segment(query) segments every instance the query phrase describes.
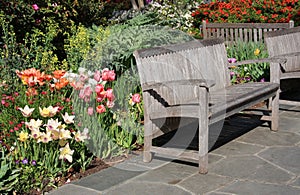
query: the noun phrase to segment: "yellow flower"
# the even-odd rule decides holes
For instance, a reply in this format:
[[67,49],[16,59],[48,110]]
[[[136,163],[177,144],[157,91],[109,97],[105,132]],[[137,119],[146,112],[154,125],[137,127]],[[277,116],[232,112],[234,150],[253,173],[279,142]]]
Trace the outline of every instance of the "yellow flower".
[[22,141],[20,142],[25,142],[28,138],[28,133],[23,131],[21,132],[20,132],[18,140]]
[[44,107],[42,110],[39,106],[40,115],[43,117],[49,117],[50,115],[50,110],[49,109]]
[[49,106],[48,108],[44,107],[43,109],[39,108],[39,109],[41,116],[46,117],[52,117],[58,112],[58,108],[60,107],[55,107]]
[[260,54],[260,50],[258,48],[254,51],[254,55],[258,56]]
[[24,108],[23,110],[23,108],[19,108],[19,110],[23,113],[21,114],[25,117],[27,117],[31,116],[31,115],[34,110],[34,108],[29,108],[27,104]]
[[68,143],[64,146],[66,147],[60,148],[60,154],[59,159],[66,159],[70,162],[72,162],[72,156],[74,152],[74,150],[71,150],[69,146],[69,143]]

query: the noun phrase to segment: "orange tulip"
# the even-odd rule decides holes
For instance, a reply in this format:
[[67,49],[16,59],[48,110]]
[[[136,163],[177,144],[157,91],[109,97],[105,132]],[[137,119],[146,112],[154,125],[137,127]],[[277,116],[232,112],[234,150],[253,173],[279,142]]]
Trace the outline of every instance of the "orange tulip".
[[64,87],[68,85],[69,81],[65,78],[61,78],[58,82],[55,83],[55,87],[58,91],[59,90]]
[[63,75],[67,72],[64,70],[56,70],[53,72],[53,76],[55,79],[59,79],[63,76],[65,76]]

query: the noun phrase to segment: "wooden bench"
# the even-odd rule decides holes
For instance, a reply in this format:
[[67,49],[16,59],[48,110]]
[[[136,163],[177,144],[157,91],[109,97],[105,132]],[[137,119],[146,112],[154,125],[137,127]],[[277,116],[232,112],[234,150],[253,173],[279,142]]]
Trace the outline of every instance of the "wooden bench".
[[203,34],[203,39],[214,38],[222,37],[227,45],[239,41],[248,42],[252,41],[255,42],[264,41],[263,36],[264,36],[264,32],[270,31],[274,31],[282,29],[292,28],[294,27],[294,23],[291,19],[291,21],[287,23],[208,23],[204,20],[200,28]]
[[[152,152],[170,155],[199,162],[199,173],[207,173],[208,169],[208,135],[209,125],[219,122],[230,116],[265,100],[271,100],[272,104],[268,111],[270,111],[263,119],[271,122],[271,130],[278,130],[278,96],[279,84],[267,82],[254,82],[235,85],[230,84],[229,66],[224,41],[220,39],[207,40],[196,40],[180,44],[138,50],[134,52],[143,93],[144,109],[144,162],[150,162],[152,158]],[[198,122],[199,128],[199,151],[180,150],[170,147],[160,147],[152,145],[152,140],[183,125],[181,120],[194,118]],[[256,62],[271,62],[284,63],[284,60],[274,58],[272,59],[263,59],[251,61],[247,61],[246,64]],[[238,65],[243,65],[240,61]]]
[[[283,82],[289,79],[300,79],[300,26],[294,28],[288,29],[284,29],[279,31],[271,32],[266,32],[264,36],[265,36],[265,43],[267,47],[268,53],[270,57],[282,57],[287,59],[287,62],[280,67],[276,66],[271,66],[270,77],[271,81],[278,83],[281,82],[281,87],[280,88],[282,92],[289,89],[288,85],[283,86],[282,83]],[[279,100],[279,103],[282,104],[295,105],[300,106],[300,102],[284,100]],[[295,87],[299,88],[299,81]]]

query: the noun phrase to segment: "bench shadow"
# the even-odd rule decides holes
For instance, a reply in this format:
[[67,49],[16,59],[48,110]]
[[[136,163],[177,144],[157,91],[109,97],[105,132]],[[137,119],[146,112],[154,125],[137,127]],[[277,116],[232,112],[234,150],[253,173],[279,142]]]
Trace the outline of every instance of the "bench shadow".
[[[253,110],[249,109],[247,110],[247,114],[238,113],[218,123],[210,125],[209,130],[209,152],[210,152],[224,145],[253,130],[258,127],[265,127],[269,128],[271,126],[268,122],[260,120],[261,115],[251,114],[252,112],[257,113],[254,111],[264,112],[265,108],[261,107],[263,109],[257,108]],[[178,131],[184,131],[184,133],[193,135],[192,139],[188,145],[173,144],[172,147],[182,149],[186,149],[198,151],[198,137],[199,129],[195,130],[189,128],[189,125],[184,128],[178,129],[165,134],[153,140],[153,145],[158,146],[163,146],[168,143],[170,139],[174,138]],[[290,100],[295,101],[300,101],[300,89],[294,88],[293,89],[280,93],[280,99]],[[280,105],[280,110],[283,111],[300,112],[300,109],[294,109],[293,110],[294,106]],[[194,166],[198,166],[198,163],[179,159],[174,159],[173,162],[176,162]],[[154,158],[165,160],[170,159],[169,157],[154,156]],[[297,81],[295,85],[299,86],[299,81]],[[195,127],[195,123],[191,126]],[[178,140],[179,144],[182,140]]]
[[[235,114],[225,120],[215,124],[210,125],[209,130],[209,152],[210,152],[239,137],[249,132],[257,127],[262,126],[268,126],[265,121],[260,121],[260,116],[248,114],[244,115],[245,114]],[[158,146],[163,146],[167,144],[169,140],[174,138],[178,131],[183,131],[187,134],[191,133],[193,134],[193,138],[188,145],[184,145],[180,144],[182,140],[178,140],[178,145],[172,143],[172,147],[180,149],[185,149],[198,151],[198,137],[199,129],[195,130],[191,129],[188,124],[186,127],[179,129],[173,131],[165,134],[153,140],[153,145]],[[154,155],[154,158],[162,160],[170,160],[170,158],[174,162],[176,162],[194,166],[198,166],[197,162],[193,162],[189,160],[179,159],[173,159],[173,157],[165,157],[159,156]],[[193,128],[196,124],[192,124]]]

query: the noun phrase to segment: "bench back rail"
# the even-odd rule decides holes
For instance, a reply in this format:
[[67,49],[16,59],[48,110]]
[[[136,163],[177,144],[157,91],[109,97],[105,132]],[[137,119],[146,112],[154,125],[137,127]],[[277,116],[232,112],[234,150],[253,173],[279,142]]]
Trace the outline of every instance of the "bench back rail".
[[201,27],[201,30],[203,34],[203,38],[205,39],[212,38],[216,38],[220,37],[224,38],[225,42],[228,44],[233,43],[238,41],[249,42],[251,41],[256,42],[263,41],[264,39],[263,37],[265,32],[274,31],[288,28],[292,28],[294,27],[294,23],[291,19],[291,21],[287,23],[208,23],[204,20]]

